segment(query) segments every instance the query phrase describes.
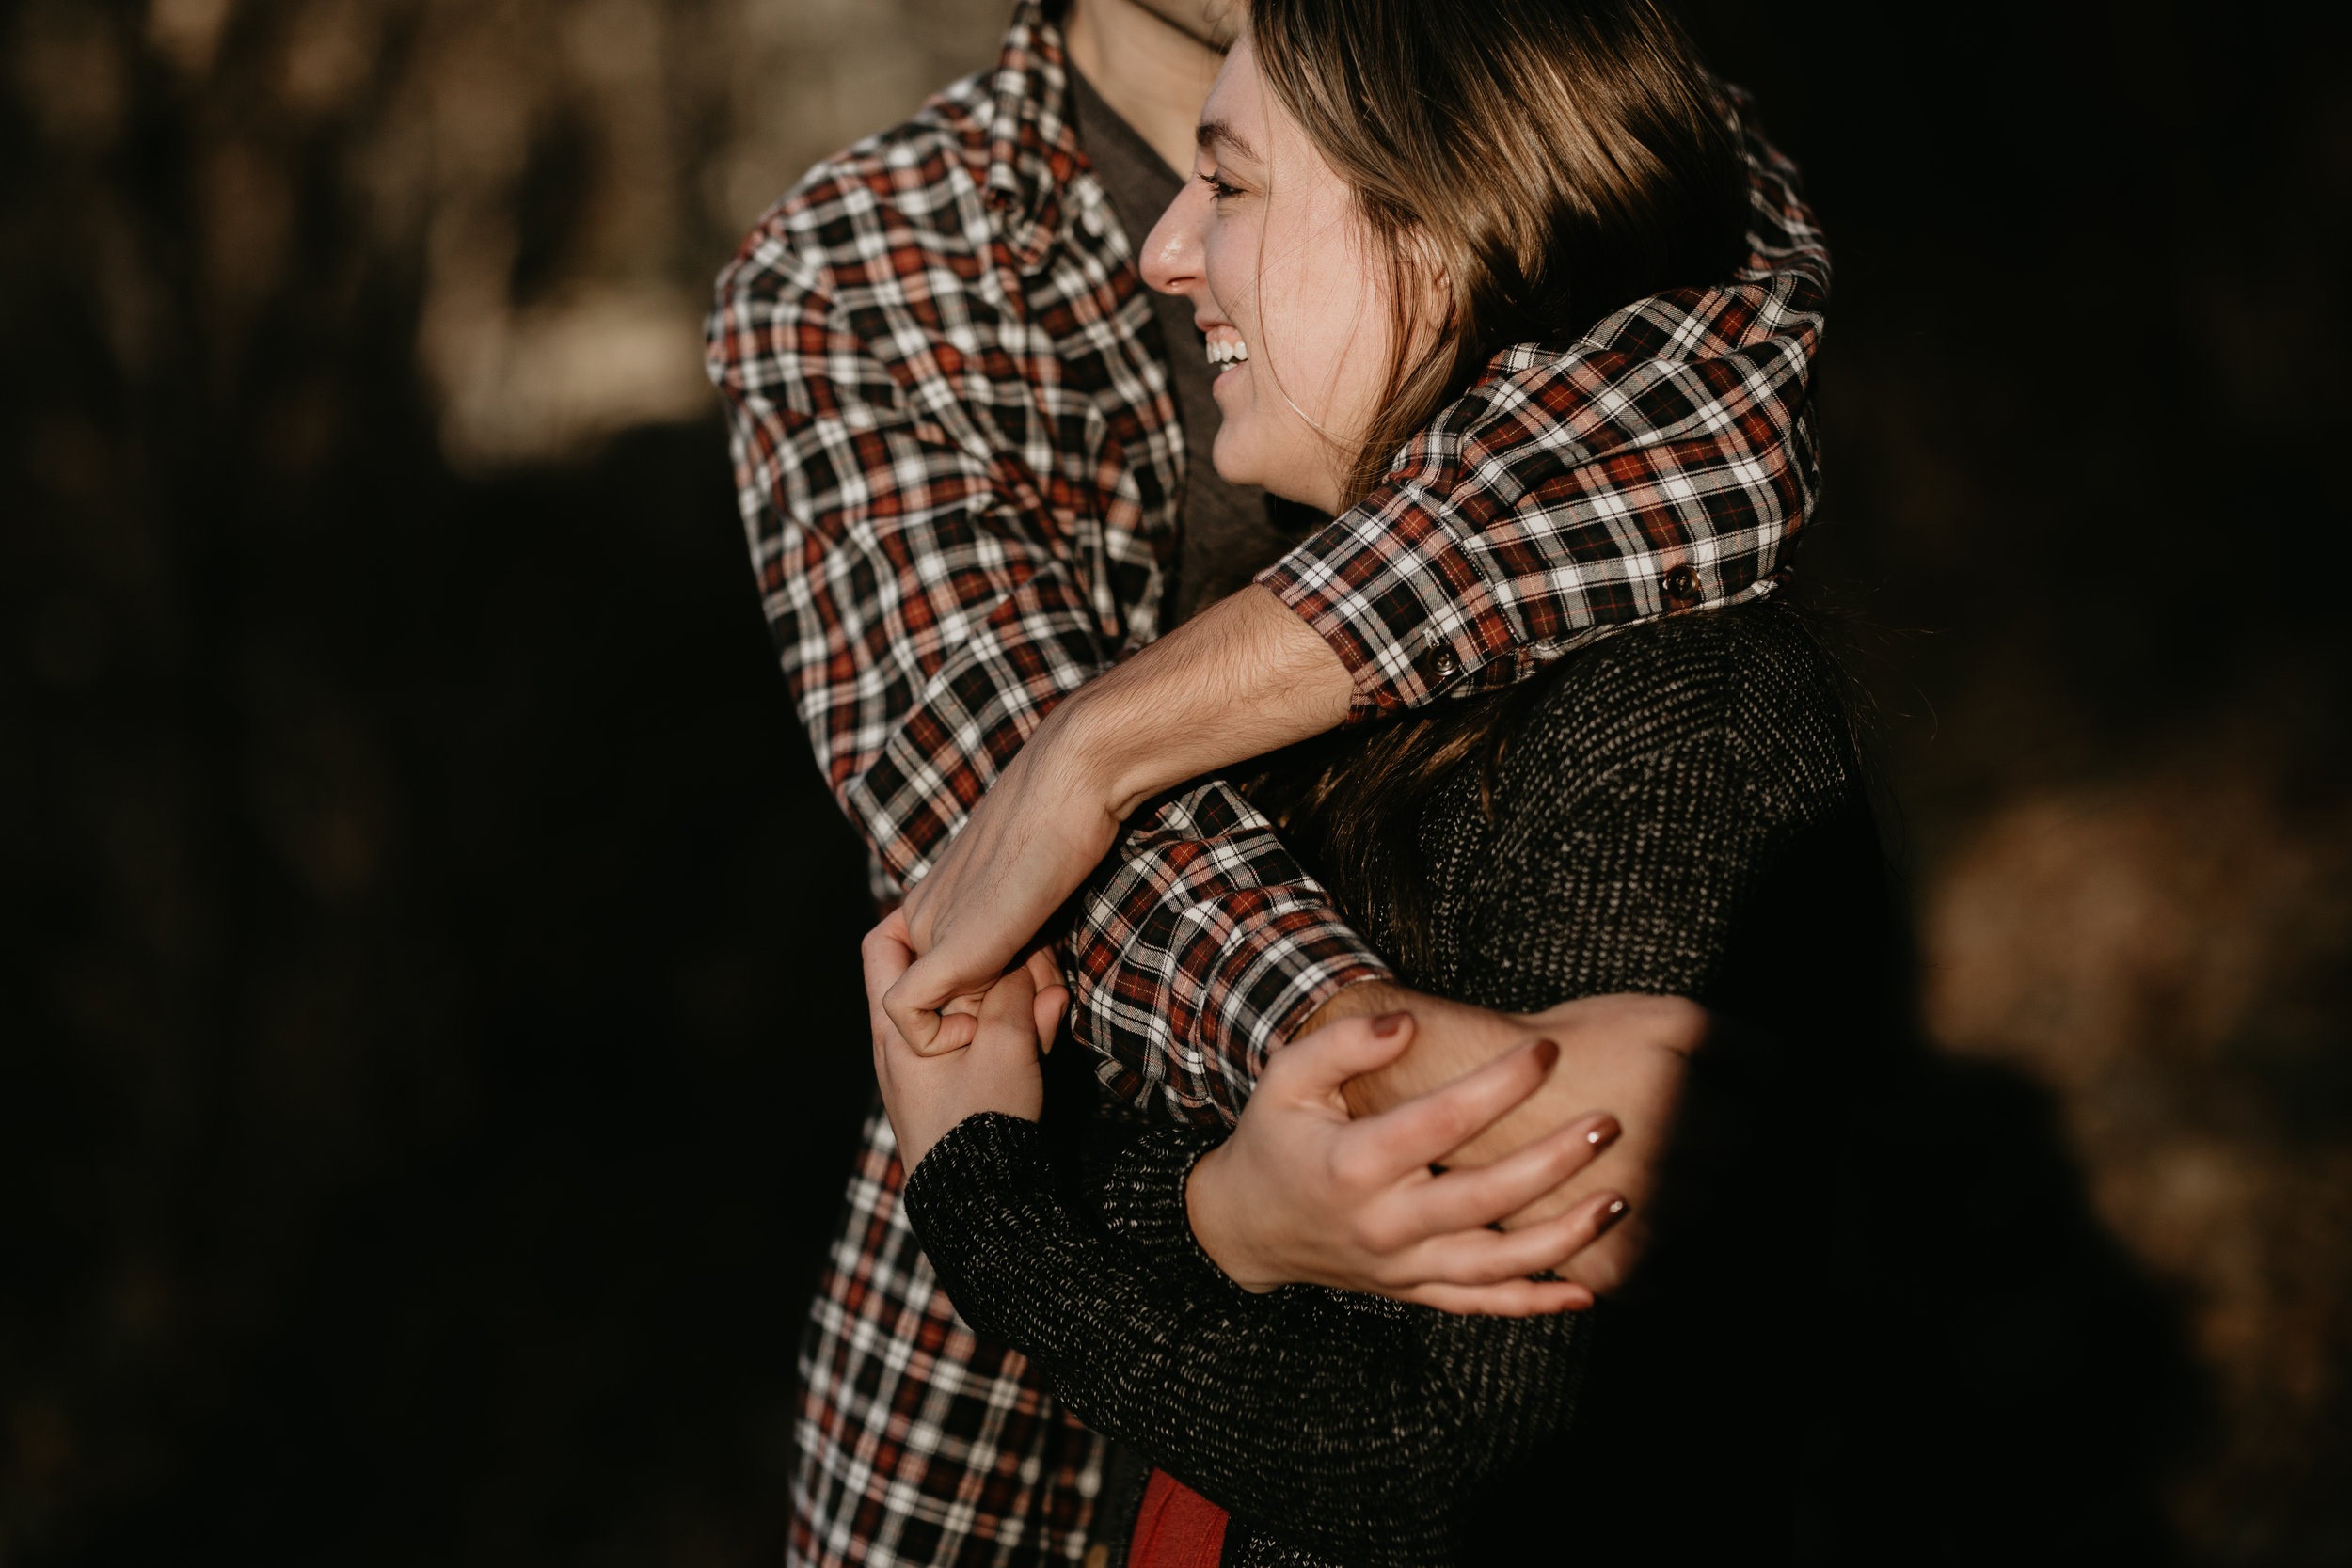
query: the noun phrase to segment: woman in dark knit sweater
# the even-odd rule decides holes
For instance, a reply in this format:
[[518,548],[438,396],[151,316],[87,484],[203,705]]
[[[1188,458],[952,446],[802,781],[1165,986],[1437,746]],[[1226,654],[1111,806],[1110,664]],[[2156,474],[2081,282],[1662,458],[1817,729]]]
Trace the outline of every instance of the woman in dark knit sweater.
[[[1791,1148],[1773,1145],[1774,1209],[1708,1173],[1750,1150],[1763,1109],[1852,1082],[1881,1019],[1855,975],[1883,970],[1893,926],[1833,666],[1795,612],[1769,601],[1656,622],[1567,654],[1545,678],[1279,759],[1257,792],[1414,989],[1508,1014],[1543,1012],[1571,998],[1629,991],[1692,997],[1804,1050],[1785,1061],[1756,1041],[1702,1075],[1656,1215],[1667,1222],[1637,1289],[1601,1314],[1556,1310],[1590,1301],[1573,1286],[1521,1285],[1517,1318],[1454,1314],[1307,1283],[1350,1275],[1312,1260],[1314,1200],[1268,1179],[1351,1077],[1396,1055],[1365,1020],[1337,1024],[1279,1053],[1232,1139],[1194,1130],[1149,1132],[1075,1184],[1033,1118],[1041,1102],[1035,968],[997,987],[961,1062],[919,1062],[877,1030],[885,1094],[908,1160],[906,1204],[961,1313],[977,1330],[1027,1352],[1058,1395],[1094,1425],[1232,1512],[1224,1560],[1243,1563],[1445,1563],[1582,1549],[1623,1525],[1635,1560],[1782,1556],[1801,1528],[1789,1467],[1801,1451],[1799,1408],[1772,1378],[1795,1358],[1798,1324],[1782,1317],[1765,1239],[1788,1233],[1806,1165]],[[1316,172],[1390,243],[1391,305],[1382,364],[1354,364],[1343,348],[1299,379],[1319,418],[1274,385],[1321,443],[1302,449],[1279,409],[1228,406],[1218,471],[1327,508],[1361,494],[1413,429],[1513,342],[1572,341],[1599,317],[1641,297],[1716,276],[1737,237],[1744,191],[1727,109],[1646,1],[1497,6],[1526,91],[1565,94],[1537,124],[1574,143],[1551,168],[1582,182],[1528,195],[1502,170],[1434,247],[1457,275],[1432,278],[1413,202],[1363,182],[1383,154],[1335,138],[1368,134],[1358,104],[1413,87],[1453,8],[1263,0],[1204,118],[1200,230],[1274,185],[1268,152],[1301,133],[1356,182],[1316,170],[1288,179],[1310,205]],[[1422,1181],[1414,1239],[1452,1250],[1432,1274],[1472,1291],[1563,1264],[1605,1229],[1625,1205],[1610,1193],[1535,1204],[1615,1132],[1603,1114],[1483,1170],[1427,1177],[1420,1168],[1521,1100],[1551,1066],[1542,1052],[1521,1053],[1424,1101],[1410,1127],[1453,1130],[1398,1169]],[[1192,294],[1215,332],[1266,353],[1263,297],[1207,262],[1185,274],[1183,197],[1148,245],[1153,283]]]
[[[1802,1139],[1773,1140],[1771,1106],[1801,1104],[1820,1124],[1884,1035],[1867,983],[1886,971],[1893,930],[1875,832],[1829,663],[1798,612],[1764,604],[1636,628],[1569,657],[1544,684],[1491,769],[1474,753],[1446,775],[1413,815],[1428,951],[1405,972],[1416,986],[1502,1010],[1534,1011],[1575,996],[1632,990],[1691,995],[1801,1050],[1757,1069],[1764,1044],[1751,1041],[1692,1108],[1706,1121],[1685,1164],[1769,1158],[1774,1184],[1759,1193],[1691,1172],[1683,1224],[1667,1226],[1635,1291],[1594,1315],[1470,1317],[1308,1285],[1255,1294],[1234,1284],[1197,1244],[1184,1200],[1188,1174],[1225,1135],[1184,1129],[1147,1132],[1076,1198],[1057,1178],[1036,1123],[993,1113],[968,1117],[929,1150],[906,1187],[910,1215],[952,1299],[974,1328],[1030,1353],[1072,1408],[1234,1513],[1234,1563],[1415,1564],[1527,1560],[1534,1542],[1590,1550],[1622,1529],[1634,1561],[1778,1560],[1800,1530],[1804,1391],[1785,1370],[1807,1364],[1770,1246],[1801,1221],[1809,1182]],[[1012,1006],[974,1050],[1033,1051],[1025,1011]],[[1602,1350],[1581,1401],[1586,1339],[1596,1328]]]

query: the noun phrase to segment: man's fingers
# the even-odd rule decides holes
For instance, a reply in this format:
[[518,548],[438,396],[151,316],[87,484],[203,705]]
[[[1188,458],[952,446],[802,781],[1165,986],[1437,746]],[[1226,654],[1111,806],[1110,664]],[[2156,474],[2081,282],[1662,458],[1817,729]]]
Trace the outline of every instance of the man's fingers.
[[1615,1117],[1597,1112],[1487,1167],[1451,1170],[1402,1196],[1412,1228],[1428,1237],[1478,1228],[1502,1222],[1556,1188],[1591,1163],[1620,1134]]
[[862,966],[870,1006],[879,1002],[914,962],[914,956],[902,911],[893,909],[861,941]]
[[914,959],[903,912],[894,908],[861,941],[861,960],[869,1013],[869,1025],[878,1073],[886,1073],[886,1055],[890,1047],[908,1044],[904,1033],[884,1007],[883,997]]
[[936,1009],[913,1006],[895,1001],[887,989],[882,994],[880,1005],[882,1012],[902,1039],[920,1054],[931,1053],[933,1041],[940,1029],[940,1016]]
[[1521,1279],[1475,1288],[1430,1283],[1399,1293],[1399,1298],[1454,1314],[1505,1317],[1528,1317],[1587,1309],[1595,1304],[1592,1292],[1584,1287],[1565,1281],[1549,1282]]
[[970,1046],[977,1037],[979,1020],[970,1012],[944,1012],[929,1015],[933,1024],[933,1031],[929,1041],[921,1045],[909,1044],[915,1055],[928,1058],[941,1056]]
[[970,1030],[952,1023],[956,1015],[975,1012],[977,1007],[958,1004],[982,994],[997,977],[993,971],[972,982],[958,982],[944,978],[944,969],[930,955],[914,958],[882,993],[882,1006],[900,1034],[919,1055],[935,1055],[969,1043]]
[[1441,1087],[1363,1122],[1359,1132],[1376,1142],[1388,1160],[1401,1170],[1441,1161],[1539,1089],[1558,1057],[1558,1045],[1546,1038],[1525,1045]]
[[921,1053],[933,1053],[933,1039],[942,1026],[943,1014],[953,1000],[983,990],[995,976],[995,971],[977,976],[961,975],[937,948],[914,958],[883,995],[884,1007],[906,1039]]

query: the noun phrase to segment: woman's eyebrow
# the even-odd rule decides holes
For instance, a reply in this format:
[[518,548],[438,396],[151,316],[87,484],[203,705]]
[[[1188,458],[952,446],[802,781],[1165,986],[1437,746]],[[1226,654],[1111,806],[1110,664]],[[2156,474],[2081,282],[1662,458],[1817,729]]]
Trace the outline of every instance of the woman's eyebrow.
[[1221,145],[1225,150],[1251,162],[1263,162],[1255,148],[1232,127],[1230,121],[1216,117],[1200,120],[1196,129],[1196,142],[1201,149],[1214,150]]

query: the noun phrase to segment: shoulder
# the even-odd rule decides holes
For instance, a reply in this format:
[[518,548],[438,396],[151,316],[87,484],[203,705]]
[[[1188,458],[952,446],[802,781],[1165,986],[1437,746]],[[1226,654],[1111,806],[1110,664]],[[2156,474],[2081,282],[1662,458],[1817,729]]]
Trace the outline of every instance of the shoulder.
[[1489,1006],[1537,1009],[1567,996],[1627,989],[1705,996],[1722,972],[1736,916],[1786,868],[1812,863],[1811,847],[1867,820],[1867,797],[1849,736],[1838,671],[1802,615],[1767,601],[1641,624],[1568,655],[1533,690],[1491,774],[1467,767],[1434,796],[1421,821],[1419,847],[1434,895],[1429,984]]
[[992,104],[988,72],[964,78],[937,93],[909,121],[866,138],[814,166],[757,220],[717,282],[721,309],[735,301],[812,294],[847,299],[880,289],[906,293],[927,270],[959,271],[954,259],[980,253],[990,241],[989,210],[983,187],[991,149]]
[[1498,770],[1498,799],[1524,793],[1558,798],[1564,784],[1608,789],[1627,773],[1674,758],[1710,757],[1723,787],[1785,797],[1792,807],[1826,797],[1844,797],[1860,788],[1841,671],[1804,613],[1768,599],[1722,610],[1672,617],[1629,627],[1565,657],[1550,675]]

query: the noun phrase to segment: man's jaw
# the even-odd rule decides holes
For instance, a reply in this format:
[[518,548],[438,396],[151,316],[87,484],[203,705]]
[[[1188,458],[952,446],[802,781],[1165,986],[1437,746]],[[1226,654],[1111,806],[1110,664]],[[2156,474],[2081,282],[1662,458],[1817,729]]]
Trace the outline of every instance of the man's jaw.
[[1238,35],[1245,8],[1239,0],[1122,0],[1145,11],[1200,43],[1222,53],[1230,49]]

